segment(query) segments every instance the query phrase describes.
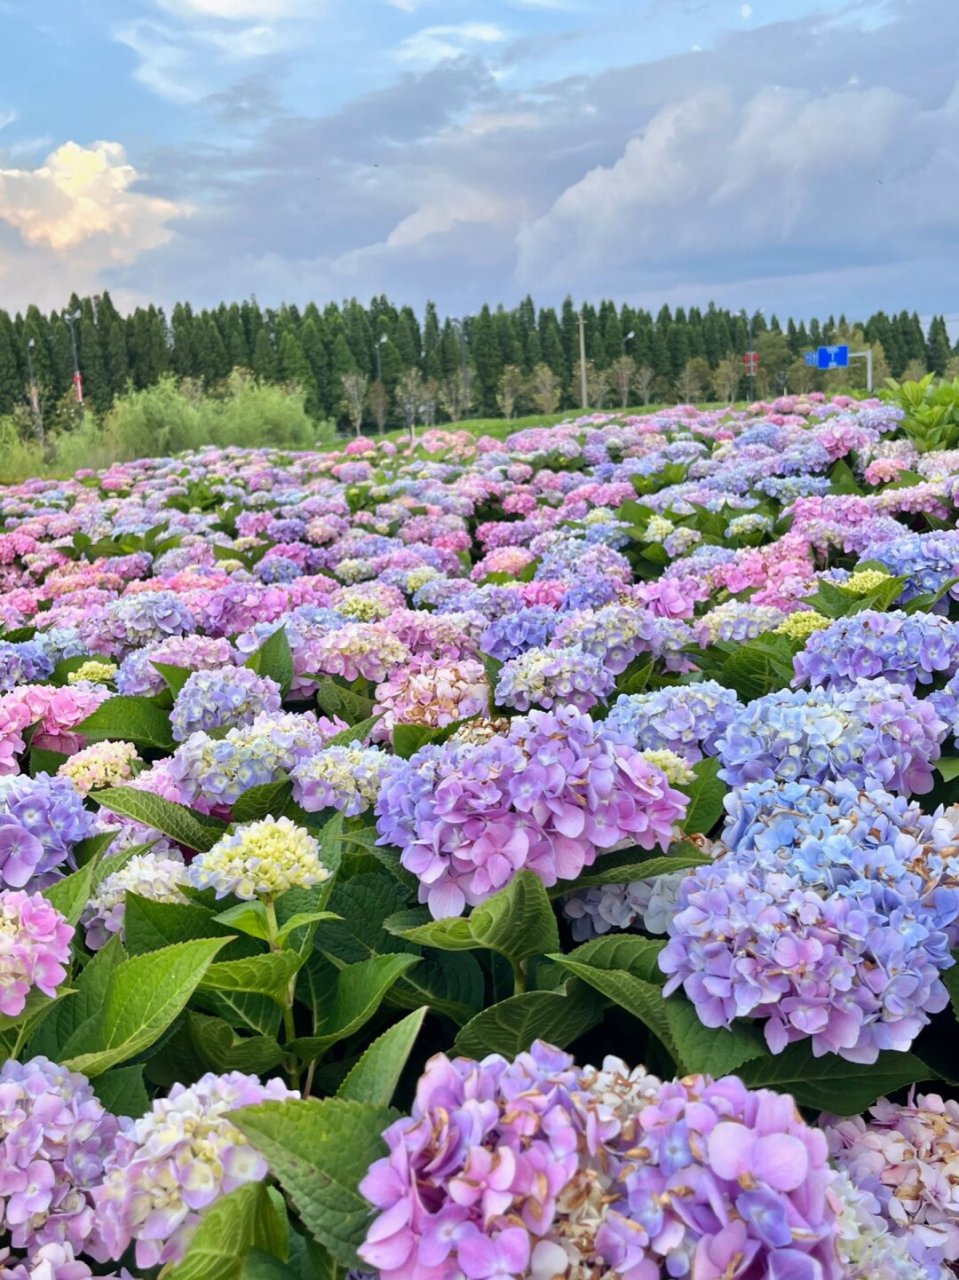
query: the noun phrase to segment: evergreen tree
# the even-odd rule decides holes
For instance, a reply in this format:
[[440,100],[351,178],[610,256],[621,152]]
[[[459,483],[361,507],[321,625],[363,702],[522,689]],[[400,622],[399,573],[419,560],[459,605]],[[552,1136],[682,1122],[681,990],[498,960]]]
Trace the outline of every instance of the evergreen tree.
[[171,318],[172,352],[172,368],[179,378],[191,377],[200,372],[197,368],[193,350],[193,334],[194,320],[192,309],[189,304],[178,303],[174,306]]
[[931,320],[927,342],[927,366],[930,371],[941,377],[945,374],[946,366],[951,355],[950,343],[944,317],[936,316]]
[[492,316],[488,305],[484,305],[474,323],[470,337],[470,354],[476,370],[475,403],[480,417],[494,416],[497,412],[497,395],[503,367]]
[[252,372],[261,380],[267,382],[275,382],[277,375],[277,362],[271,339],[266,327],[262,325],[257,333],[252,354]]
[[15,333],[6,313],[0,313],[0,415],[11,413],[16,405],[23,403],[24,397],[24,389],[21,383],[20,373],[13,343]]
[[91,315],[85,309],[78,326],[78,337],[80,368],[83,377],[84,397],[98,412],[105,412],[112,404],[113,394],[107,373],[104,357],[95,323]]

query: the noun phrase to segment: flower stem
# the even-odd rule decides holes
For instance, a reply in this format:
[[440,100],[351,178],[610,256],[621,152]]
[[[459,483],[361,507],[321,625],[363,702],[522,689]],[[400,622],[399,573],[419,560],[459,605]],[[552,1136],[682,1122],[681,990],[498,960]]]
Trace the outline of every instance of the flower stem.
[[514,978],[514,995],[524,994],[527,989],[527,974],[525,966],[523,962],[510,960]]
[[[293,1010],[296,979],[295,974],[289,982],[282,1007],[284,1042],[288,1043],[296,1038],[296,1031]],[[284,949],[279,940],[279,927],[277,919],[274,900],[268,897],[263,900],[268,932],[268,942],[271,952],[279,955]],[[292,1087],[298,1087],[300,1075],[300,1065],[298,1059],[292,1053],[286,1060],[285,1068],[290,1079]]]

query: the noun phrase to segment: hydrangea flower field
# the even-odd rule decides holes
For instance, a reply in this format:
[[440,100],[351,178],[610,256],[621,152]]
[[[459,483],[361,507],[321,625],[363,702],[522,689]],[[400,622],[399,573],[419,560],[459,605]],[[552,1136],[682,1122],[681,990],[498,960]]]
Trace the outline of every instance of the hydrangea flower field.
[[596,415],[499,439],[433,429],[411,445],[359,439],[336,454],[214,450],[0,490],[0,1280],[333,1280],[348,1274],[395,1280],[916,1280],[949,1280],[959,1265],[959,450],[917,453],[891,405],[810,396],[721,413],[682,407],[644,417]]

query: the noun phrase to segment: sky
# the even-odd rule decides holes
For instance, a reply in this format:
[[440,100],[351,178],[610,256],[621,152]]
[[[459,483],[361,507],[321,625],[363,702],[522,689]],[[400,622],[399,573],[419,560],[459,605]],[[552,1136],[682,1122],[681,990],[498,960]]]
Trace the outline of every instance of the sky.
[[802,316],[902,310],[959,314],[959,0],[0,0],[0,308],[61,307],[69,295],[109,291],[120,308],[186,299],[199,308],[255,295],[263,305],[386,295],[419,309],[431,297],[445,314],[468,314],[487,302],[513,305],[528,292],[541,304],[606,297],[649,307],[716,304]]

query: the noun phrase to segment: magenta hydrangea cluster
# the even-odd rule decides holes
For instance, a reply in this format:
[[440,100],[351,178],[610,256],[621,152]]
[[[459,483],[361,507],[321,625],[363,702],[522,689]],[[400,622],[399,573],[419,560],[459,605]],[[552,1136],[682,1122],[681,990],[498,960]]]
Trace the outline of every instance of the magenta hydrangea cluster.
[[575,878],[603,852],[625,842],[649,849],[668,846],[687,806],[686,796],[671,787],[662,771],[574,706],[555,712],[536,711],[512,721],[506,734],[495,734],[484,742],[424,747],[407,761],[396,759],[385,775],[376,810],[381,842],[400,846],[402,864],[420,880],[419,896],[435,917],[457,915],[504,887],[520,869],[532,870],[547,885]]
[[842,1280],[839,1231],[825,1136],[803,1122],[790,1098],[747,1088],[733,1076],[713,1081],[699,1075],[669,1084],[608,1058],[600,1070],[576,1067],[571,1056],[538,1042],[512,1064],[496,1054],[479,1061],[434,1056],[419,1083],[412,1112],[385,1131],[389,1154],[373,1165],[359,1188],[376,1211],[359,1256],[385,1280],[489,1280],[493,1276],[568,1277],[611,1274],[643,1280],[672,1277],[776,1277],[780,1280]]
[[0,895],[0,1013],[15,1018],[23,1013],[30,995],[35,991],[52,998],[65,979],[71,956],[70,947],[75,928],[39,893],[29,893],[18,890],[4,890]]

